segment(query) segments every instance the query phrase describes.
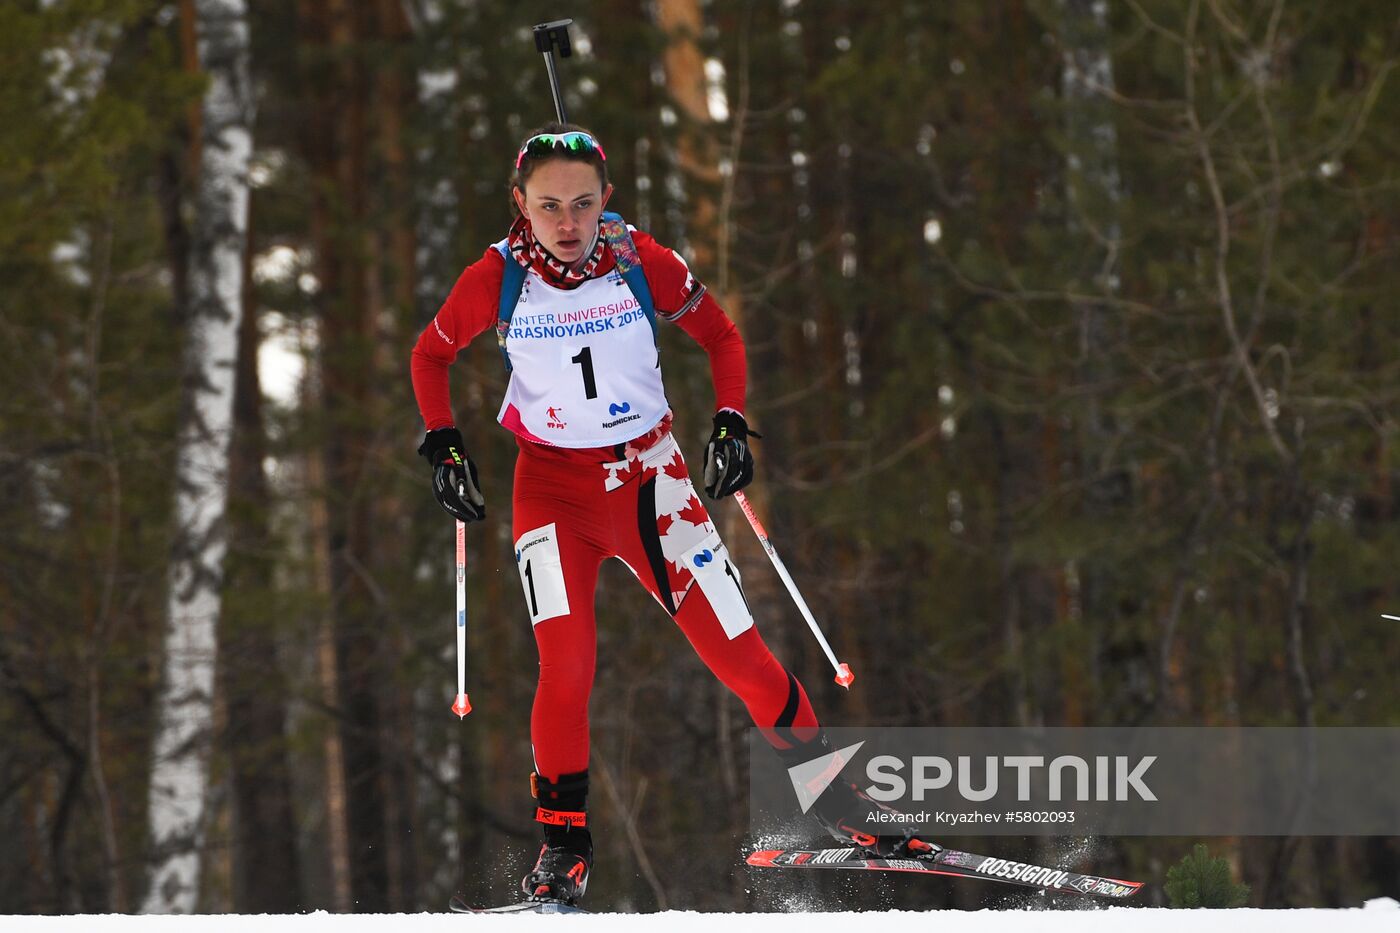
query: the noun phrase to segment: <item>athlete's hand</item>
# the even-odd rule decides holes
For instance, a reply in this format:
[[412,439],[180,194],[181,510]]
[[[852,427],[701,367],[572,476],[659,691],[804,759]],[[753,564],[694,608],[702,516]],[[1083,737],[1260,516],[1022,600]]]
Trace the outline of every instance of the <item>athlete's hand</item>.
[[460,432],[454,426],[428,432],[417,452],[428,460],[433,469],[433,493],[442,507],[460,521],[471,522],[485,518],[484,498],[479,488],[477,468],[466,453]]
[[748,485],[753,478],[754,462],[747,440],[750,435],[760,436],[750,431],[743,416],[733,410],[723,410],[715,414],[713,432],[705,450],[703,478],[705,492],[713,499],[726,497]]

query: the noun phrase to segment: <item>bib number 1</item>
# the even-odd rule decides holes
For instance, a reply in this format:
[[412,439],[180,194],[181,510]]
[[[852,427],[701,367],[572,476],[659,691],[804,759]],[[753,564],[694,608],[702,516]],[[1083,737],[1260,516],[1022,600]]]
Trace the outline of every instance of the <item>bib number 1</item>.
[[538,615],[538,600],[536,594],[532,570],[530,561],[526,561],[524,567],[523,573],[528,585],[528,596],[530,608],[530,614],[532,618]]
[[571,358],[571,362],[577,364],[581,367],[586,399],[596,399],[598,395],[590,348],[585,345],[577,355]]
[[556,526],[552,523],[524,533],[515,543],[517,565],[520,575],[523,594],[532,624],[569,614],[569,606],[559,549]]

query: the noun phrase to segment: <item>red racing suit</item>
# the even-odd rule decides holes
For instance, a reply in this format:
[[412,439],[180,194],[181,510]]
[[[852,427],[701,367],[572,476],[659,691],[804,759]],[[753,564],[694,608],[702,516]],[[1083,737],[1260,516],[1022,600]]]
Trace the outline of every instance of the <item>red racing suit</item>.
[[[640,433],[608,446],[579,447],[559,444],[526,429],[513,405],[504,406],[499,420],[518,435],[512,518],[516,563],[541,662],[530,727],[537,772],[549,780],[587,769],[589,753],[588,702],[594,677],[596,640],[594,593],[602,560],[619,557],[677,624],[707,667],[743,701],[753,720],[776,747],[787,748],[815,736],[818,723],[802,685],[774,657],[753,625],[738,572],[695,490],[670,429],[671,416],[661,400],[643,400],[665,414],[655,424],[639,423]],[[415,395],[427,430],[453,426],[447,370],[459,350],[478,334],[496,328],[503,263],[513,261],[499,243],[463,272],[442,308],[417,341],[410,361]],[[742,412],[746,383],[744,346],[734,324],[690,274],[682,258],[647,235],[633,231],[633,237],[659,317],[674,322],[701,345],[709,356],[718,407]],[[567,380],[575,377],[579,341],[563,336],[557,350],[520,359],[558,361],[556,373],[523,374],[515,353],[513,379],[531,375]],[[531,269],[525,292],[535,289],[534,312],[542,299],[568,302]],[[562,411],[545,398],[537,404],[547,427],[579,410],[576,404]],[[551,336],[570,333],[553,322],[580,318],[580,311],[545,318],[552,326],[532,332]],[[596,348],[617,333],[594,321],[585,340]],[[614,272],[609,253],[593,274],[594,280]],[[625,417],[598,423],[610,428]],[[613,414],[631,409],[614,403]]]

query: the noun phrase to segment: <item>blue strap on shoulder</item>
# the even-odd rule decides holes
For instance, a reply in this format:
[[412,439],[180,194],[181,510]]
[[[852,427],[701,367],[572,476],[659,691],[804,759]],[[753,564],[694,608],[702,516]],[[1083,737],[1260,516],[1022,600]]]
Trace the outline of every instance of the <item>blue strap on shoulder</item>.
[[[657,339],[656,309],[638,252],[625,222],[619,214],[605,211],[601,216],[601,233],[613,254],[618,271],[639,304],[652,330],[654,340]],[[520,297],[528,270],[506,250],[504,271],[498,305],[498,316],[496,325],[497,341],[508,371],[512,369],[506,344],[511,318]]]
[[506,345],[506,339],[514,309],[518,303],[527,272],[526,268],[518,263],[507,249],[505,257],[505,265],[498,305],[498,316],[496,327],[498,346],[502,354],[507,372],[511,371],[512,367]]

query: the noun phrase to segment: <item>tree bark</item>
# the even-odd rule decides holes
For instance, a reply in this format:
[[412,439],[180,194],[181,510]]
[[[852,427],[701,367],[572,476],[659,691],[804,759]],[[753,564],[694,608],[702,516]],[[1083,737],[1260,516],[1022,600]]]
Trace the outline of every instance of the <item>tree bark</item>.
[[385,682],[384,636],[369,579],[374,560],[375,517],[368,473],[372,464],[375,399],[374,344],[379,333],[364,230],[368,227],[370,90],[368,73],[359,49],[372,27],[371,8],[338,0],[304,0],[305,39],[319,54],[307,72],[311,113],[303,143],[313,179],[312,226],[320,288],[317,297],[320,326],[319,362],[324,486],[315,493],[325,497],[329,585],[338,691],[334,704],[340,715],[351,885],[356,910],[380,913],[390,909],[389,856],[384,801],[388,789],[382,742],[383,716],[381,686]]
[[687,181],[687,207],[686,240],[690,250],[690,258],[701,271],[710,272],[715,262],[716,208],[713,190],[720,180],[716,148],[710,132],[713,123],[709,109],[704,60],[698,42],[703,25],[703,17],[697,0],[660,0],[655,7],[658,27],[667,35],[668,43],[662,57],[669,95],[684,116],[677,154],[680,169]]
[[[353,901],[344,747],[339,725],[332,723],[326,728],[323,745],[324,773],[323,795],[326,817],[326,832],[332,910],[340,914],[352,911]],[[329,508],[319,491],[325,488],[325,470],[319,451],[309,451],[306,457],[306,488],[310,491],[308,509],[308,535],[311,545],[315,592],[330,593]],[[339,697],[339,674],[335,653],[334,619],[329,611],[316,620],[314,665],[317,677],[317,695],[326,710],[335,710]],[[303,405],[312,411],[319,407],[322,394],[318,360],[310,360]]]
[[226,543],[223,533],[238,327],[241,316],[249,196],[248,171],[252,148],[253,99],[248,70],[249,38],[244,0],[196,0],[200,58],[211,81],[203,103],[201,156],[190,265],[188,324],[183,379],[184,397],[178,432],[175,519],[164,650],[164,680],[157,707],[158,723],[150,788],[150,827],[157,856],[144,912],[189,913],[197,907],[216,655],[216,636]]
[[[385,51],[374,64],[372,111],[379,161],[374,168],[384,181],[375,187],[379,225],[365,229],[368,246],[376,260],[370,264],[371,319],[378,328],[372,371],[389,386],[376,394],[375,425],[398,422],[396,413],[413,409],[407,381],[401,378],[404,348],[414,331],[417,251],[409,154],[404,139],[413,111],[414,74],[407,53],[413,36],[402,0],[377,0],[371,27],[375,40]],[[414,834],[418,796],[413,756],[386,750],[386,780],[389,792],[387,822],[391,909],[409,911],[418,904],[420,869]],[[396,488],[373,495],[374,534],[371,570],[377,580],[389,580],[409,571],[402,561],[413,533],[404,500]],[[386,676],[384,723],[395,747],[413,750],[417,728],[413,684]],[[387,641],[382,663],[385,671],[402,669],[411,655],[409,630],[396,624],[392,607],[376,599]],[[389,463],[410,454],[401,445],[401,432],[376,431],[375,462]]]

